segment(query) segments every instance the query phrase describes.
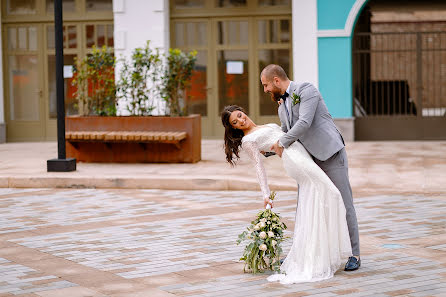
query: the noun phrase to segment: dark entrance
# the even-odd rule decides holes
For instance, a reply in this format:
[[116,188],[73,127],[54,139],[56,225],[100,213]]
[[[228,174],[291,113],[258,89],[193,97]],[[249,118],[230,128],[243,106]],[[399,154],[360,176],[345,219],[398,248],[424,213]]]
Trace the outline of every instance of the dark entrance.
[[[355,125],[355,140],[437,140],[446,139],[446,23],[433,20],[405,20],[398,16],[397,2],[387,1],[371,1],[362,13],[357,23],[353,39],[353,85]],[[421,1],[409,1],[408,8],[419,9]],[[438,6],[446,5],[439,2]]]

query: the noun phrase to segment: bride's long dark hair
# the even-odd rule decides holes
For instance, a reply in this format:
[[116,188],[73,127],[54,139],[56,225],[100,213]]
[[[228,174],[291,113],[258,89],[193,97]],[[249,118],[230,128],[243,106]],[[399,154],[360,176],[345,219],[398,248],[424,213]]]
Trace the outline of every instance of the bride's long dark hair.
[[242,107],[235,105],[225,106],[221,113],[221,117],[222,123],[225,128],[224,143],[226,158],[227,162],[234,166],[238,158],[239,160],[239,153],[242,142],[242,139],[244,135],[243,131],[238,129],[233,128],[229,120],[230,116],[232,112],[237,110],[242,112],[246,114],[246,113]]

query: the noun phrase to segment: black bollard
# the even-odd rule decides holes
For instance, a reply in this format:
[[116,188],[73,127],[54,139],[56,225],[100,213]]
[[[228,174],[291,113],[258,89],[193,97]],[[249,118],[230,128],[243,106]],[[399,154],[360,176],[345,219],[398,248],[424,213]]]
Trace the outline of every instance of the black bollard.
[[72,158],[66,159],[65,132],[65,115],[64,92],[63,62],[63,30],[62,7],[62,0],[54,0],[55,36],[56,66],[56,83],[57,105],[57,129],[58,151],[58,158],[47,160],[47,172],[61,172],[76,171],[76,159]]

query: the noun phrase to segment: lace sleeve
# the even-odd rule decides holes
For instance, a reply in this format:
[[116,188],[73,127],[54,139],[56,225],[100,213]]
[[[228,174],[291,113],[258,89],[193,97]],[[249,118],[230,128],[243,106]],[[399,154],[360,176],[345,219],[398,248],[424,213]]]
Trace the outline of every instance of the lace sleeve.
[[264,168],[260,153],[256,143],[252,141],[245,141],[242,146],[242,147],[246,152],[252,161],[254,165],[256,172],[258,180],[262,193],[264,199],[265,199],[269,198],[270,194],[270,190],[267,181],[267,177],[266,172]]

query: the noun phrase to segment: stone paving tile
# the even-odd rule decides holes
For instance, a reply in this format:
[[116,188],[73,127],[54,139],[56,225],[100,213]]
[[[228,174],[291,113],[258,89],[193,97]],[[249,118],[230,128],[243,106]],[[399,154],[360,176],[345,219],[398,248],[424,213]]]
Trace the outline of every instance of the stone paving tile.
[[426,248],[428,248],[436,250],[445,251],[446,251],[446,244],[439,244],[441,245],[430,246]]
[[[444,211],[446,208],[446,201],[438,199],[422,199],[418,196],[377,196],[364,199],[357,199],[355,202],[357,211],[357,215],[361,224],[360,231],[361,235],[386,236],[386,239],[393,240],[398,240],[416,238],[430,235],[437,232],[442,235],[446,229],[446,221],[444,218]],[[367,218],[366,222],[362,222],[362,218]]]
[[[408,275],[405,270],[398,265],[391,265],[389,269],[384,273],[379,273],[383,266],[388,263],[395,264],[393,260],[381,261],[381,257],[391,256],[396,259],[405,259],[406,255],[402,253],[385,253],[381,255],[372,255],[365,257],[360,272],[363,276],[352,279],[349,273],[339,271],[335,277],[336,281],[331,280],[315,283],[296,284],[283,286],[278,284],[271,293],[268,287],[276,283],[266,283],[264,277],[258,280],[246,281],[249,276],[227,277],[218,278],[210,282],[193,284],[187,283],[161,287],[162,289],[181,296],[189,296],[188,292],[192,292],[198,290],[202,290],[201,294],[195,296],[224,296],[234,288],[238,288],[236,292],[246,296],[281,296],[286,292],[303,293],[313,296],[336,296],[340,295],[351,296],[377,296],[382,293],[388,296],[413,296],[405,294],[396,294],[399,292],[410,289],[410,293],[417,293],[417,296],[430,296],[421,294],[426,290],[426,286],[431,290],[436,290],[440,292],[445,286],[441,281],[442,278],[439,273],[446,271],[439,262],[432,263],[432,261],[416,257],[410,257],[422,263],[418,268],[425,266],[430,266],[434,265],[439,269],[415,275]],[[382,264],[381,266],[375,266],[376,262]],[[401,280],[397,280],[399,276],[403,276]],[[323,285],[328,282],[328,286]]]
[[[40,261],[66,261],[93,269],[104,280],[110,275],[160,290],[171,296],[414,296],[446,296],[446,219],[444,215],[446,200],[444,196],[403,195],[362,197],[355,199],[359,222],[363,254],[361,270],[351,273],[339,271],[334,278],[323,282],[298,284],[286,286],[265,281],[268,274],[251,275],[242,273],[243,264],[238,261],[244,247],[234,244],[238,234],[244,230],[258,211],[261,203],[259,192],[251,191],[218,192],[212,191],[104,190],[91,189],[28,191],[0,188],[0,234],[8,235],[3,241],[0,236],[0,252],[14,244],[39,253]],[[39,294],[34,296],[57,296],[57,292],[93,292],[98,296],[107,295],[100,287],[81,287],[54,274],[37,272],[20,261],[11,262],[4,255],[0,260],[0,295]],[[288,235],[292,235],[296,204],[296,193],[281,191],[275,208],[289,224]],[[284,253],[288,251],[292,243],[289,239],[284,245]],[[75,226],[69,229],[52,229],[54,226]],[[207,215],[205,210],[213,210],[214,215]],[[20,273],[27,275],[23,283]],[[186,215],[174,217],[188,210]],[[147,218],[139,221],[134,217]],[[75,230],[82,223],[82,229]]]
[[77,285],[61,279],[58,277],[53,275],[49,275],[35,270],[26,266],[14,263],[3,258],[0,258],[0,296],[3,294],[21,295],[43,291],[59,289],[77,286]]
[[[176,191],[140,190],[139,199],[105,190],[90,189],[66,191],[57,191],[51,194],[43,195],[33,195],[33,189],[17,190],[17,193],[13,189],[5,188],[0,188],[0,234],[30,230],[55,225],[67,226],[123,218],[131,218],[151,215],[156,216],[183,211],[185,206],[192,203],[198,203],[203,207],[220,207],[237,206],[245,204],[251,205],[256,203],[260,204],[259,193],[250,191],[225,192],[205,191]],[[160,196],[168,201],[172,199],[183,201],[179,206],[174,203],[158,203],[150,200],[150,197],[155,195]],[[291,192],[285,192],[282,201],[296,200],[295,194]],[[24,193],[20,196],[7,197],[7,195],[11,194]]]
[[[69,225],[82,224],[131,216],[160,215],[168,212],[181,211],[181,209],[164,205],[158,205],[154,202],[135,199],[129,199],[125,196],[115,194],[108,191],[100,190],[87,189],[85,190],[76,190],[72,192],[61,191],[48,195],[32,195],[33,191],[23,192],[27,193],[20,197],[0,198],[0,234],[4,233],[31,230],[52,225],[60,225],[64,226]],[[5,193],[12,191],[9,189],[0,189],[0,196]]]
[[[150,223],[135,224],[84,231],[23,238],[11,241],[30,248],[37,249],[42,252],[62,257],[71,261],[90,267],[105,271],[129,269],[129,271],[116,273],[125,278],[136,278],[205,267],[216,263],[236,260],[240,257],[243,247],[235,245],[236,236],[246,227],[246,222],[225,220],[218,217],[201,216],[192,218],[171,220],[165,225],[158,222]],[[200,243],[199,237],[194,237],[198,232],[201,236],[209,239],[205,242]],[[214,228],[222,224],[228,224],[224,227]],[[290,241],[283,247],[289,249]],[[200,252],[194,252],[197,248]]]

